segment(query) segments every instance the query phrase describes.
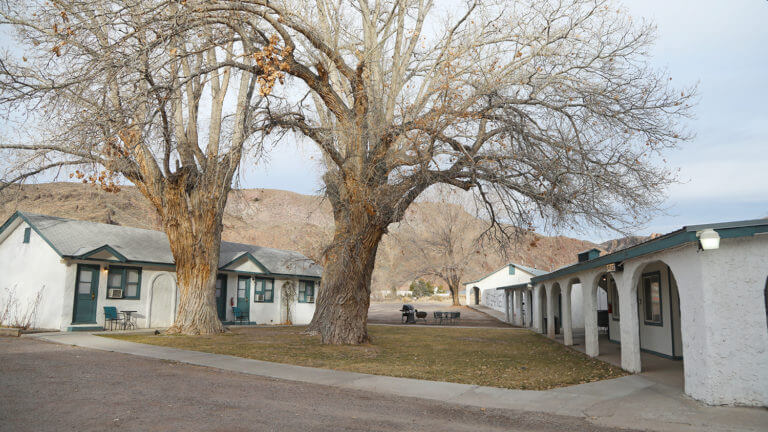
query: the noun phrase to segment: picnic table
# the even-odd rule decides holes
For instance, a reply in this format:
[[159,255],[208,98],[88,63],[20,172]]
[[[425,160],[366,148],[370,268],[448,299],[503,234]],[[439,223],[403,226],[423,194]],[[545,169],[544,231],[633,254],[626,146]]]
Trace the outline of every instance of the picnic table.
[[460,320],[460,312],[445,312],[437,311],[432,314],[434,318],[441,326],[445,322],[453,325],[456,321]]

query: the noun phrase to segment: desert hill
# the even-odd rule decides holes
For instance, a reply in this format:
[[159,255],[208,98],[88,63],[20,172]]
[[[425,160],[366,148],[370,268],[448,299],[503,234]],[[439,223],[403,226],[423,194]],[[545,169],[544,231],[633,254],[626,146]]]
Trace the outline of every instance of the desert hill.
[[[333,221],[329,203],[320,197],[268,189],[243,189],[231,192],[224,219],[223,239],[298,251],[316,259],[333,232]],[[90,185],[74,183],[49,183],[36,185],[13,186],[0,193],[0,218],[4,220],[17,210],[21,210],[64,217],[143,228],[160,229],[160,221],[154,210],[146,200],[134,187],[126,186],[118,193],[108,193]],[[599,246],[587,241],[560,236],[550,237],[534,234],[519,242],[518,246],[507,253],[507,259],[491,249],[473,256],[465,280],[472,280],[500,267],[507,261],[511,261],[545,270],[549,270],[574,262],[577,253],[585,249]],[[399,286],[415,278],[413,255],[396,238],[399,228],[395,225],[379,247],[371,290],[382,291]],[[428,212],[439,212],[443,203],[421,202],[413,205],[406,217],[413,222],[417,235],[429,229],[428,224],[417,223]],[[468,214],[470,225],[482,230],[484,222]],[[603,247],[615,246],[607,242]]]

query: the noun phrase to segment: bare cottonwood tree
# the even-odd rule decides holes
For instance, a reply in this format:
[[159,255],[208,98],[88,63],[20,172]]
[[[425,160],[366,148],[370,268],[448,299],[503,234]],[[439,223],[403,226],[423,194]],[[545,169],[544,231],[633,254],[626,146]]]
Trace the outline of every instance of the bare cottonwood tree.
[[453,191],[445,191],[439,195],[439,204],[432,202],[424,202],[419,217],[406,213],[397,230],[392,230],[392,234],[402,246],[413,262],[413,277],[433,276],[442,279],[448,286],[454,306],[460,305],[459,293],[461,288],[461,282],[467,271],[481,260],[486,247],[494,247],[486,243],[484,248],[482,239],[484,232],[478,224],[478,220],[461,205],[463,200],[455,198]]
[[[275,94],[261,125],[266,130],[291,130],[314,141],[323,152],[327,167],[324,179],[336,226],[332,244],[326,249],[323,284],[310,330],[321,334],[323,343],[360,343],[366,341],[371,275],[378,246],[391,223],[399,221],[409,206],[430,185],[441,183],[476,192],[484,202],[496,232],[503,231],[502,221],[526,229],[539,220],[571,225],[586,224],[617,229],[636,224],[660,203],[664,188],[674,177],[660,162],[660,153],[686,137],[677,121],[686,114],[691,91],[670,88],[669,77],[648,67],[646,53],[655,33],[651,24],[635,23],[608,0],[571,0],[549,1],[317,0],[311,3],[289,0],[219,0],[215,2],[186,2],[191,12],[217,21],[236,17],[263,23],[280,38],[285,73],[292,77],[289,94],[278,100]],[[264,38],[255,31],[243,37]]]
[[7,125],[15,124],[20,134],[0,142],[0,150],[8,163],[3,187],[47,171],[69,168],[84,182],[93,181],[114,192],[121,177],[135,184],[159,214],[174,257],[180,291],[178,311],[171,332],[194,334],[218,332],[224,330],[216,314],[214,292],[225,203],[248,140],[255,130],[252,126],[253,114],[280,74],[269,40],[259,38],[259,32],[250,27],[247,40],[238,36],[239,26],[251,26],[231,16],[224,25],[215,17],[203,18],[190,15],[182,2],[155,0],[115,1],[43,0],[37,1],[5,1],[0,8],[0,23],[8,33],[16,32],[17,45],[0,57],[0,103]]
[[368,340],[367,323],[371,276],[379,243],[391,224],[400,220],[413,201],[431,185],[441,183],[476,192],[485,205],[493,231],[503,239],[506,225],[528,229],[541,220],[560,225],[594,225],[618,229],[640,223],[657,207],[674,175],[659,162],[664,151],[686,137],[677,121],[687,113],[692,91],[671,88],[668,76],[649,68],[645,54],[653,39],[653,26],[633,22],[608,0],[513,1],[353,0],[316,0],[311,4],[296,0],[189,0],[175,4],[185,12],[180,22],[195,22],[201,35],[218,26],[234,32],[245,46],[270,43],[270,50],[257,57],[258,64],[276,64],[262,80],[269,91],[279,73],[286,73],[291,84],[272,92],[249,124],[265,134],[290,131],[316,142],[326,160],[325,186],[335,219],[334,239],[325,252],[323,281],[310,331],[320,333],[324,343],[360,343]]

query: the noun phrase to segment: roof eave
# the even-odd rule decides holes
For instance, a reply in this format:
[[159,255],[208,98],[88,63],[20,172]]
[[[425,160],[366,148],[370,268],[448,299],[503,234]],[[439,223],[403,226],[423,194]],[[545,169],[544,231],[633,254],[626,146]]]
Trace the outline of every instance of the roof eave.
[[224,265],[219,267],[219,270],[226,270],[226,267],[230,266],[244,257],[246,257],[253,262],[265,270],[265,273],[271,273],[268,268],[264,265],[258,260],[249,252],[244,253],[237,256],[232,260]]
[[604,265],[624,261],[689,243],[694,243],[698,241],[696,233],[704,229],[713,229],[718,232],[721,238],[733,238],[751,236],[755,234],[768,232],[768,220],[749,220],[745,221],[688,226],[628,248],[587,261],[575,264],[544,275],[532,278],[531,282],[536,283],[557,278],[585,270],[589,270]]
[[0,234],[4,232],[17,218],[21,218],[25,222],[57,253],[60,257],[64,257],[60,250],[53,245],[46,236],[44,236],[37,226],[30,221],[22,211],[16,211],[12,216],[11,215],[1,227],[0,225]]

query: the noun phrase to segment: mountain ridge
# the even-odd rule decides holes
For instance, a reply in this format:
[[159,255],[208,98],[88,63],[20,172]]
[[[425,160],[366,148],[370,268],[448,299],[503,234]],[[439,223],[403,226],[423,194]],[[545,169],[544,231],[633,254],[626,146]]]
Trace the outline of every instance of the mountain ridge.
[[[239,189],[231,192],[225,212],[222,236],[223,240],[297,251],[318,260],[324,246],[332,237],[334,225],[330,205],[323,197],[273,189]],[[134,227],[161,230],[160,220],[155,211],[135,187],[125,186],[117,193],[109,193],[90,185],[64,182],[12,186],[0,193],[0,218],[7,219],[14,211],[18,210]],[[527,234],[506,257],[491,248],[472,255],[464,280],[475,280],[511,261],[547,271],[575,262],[577,252],[594,247],[607,251],[646,239],[642,237],[613,240],[599,244],[563,236],[550,237],[538,234]],[[418,277],[411,253],[396,237],[400,227],[395,225],[383,239],[377,255],[376,267],[372,279],[372,291],[388,291]],[[408,210],[408,219],[416,222],[416,235],[425,235],[428,227],[417,223],[426,212],[439,212],[445,203],[417,202]],[[480,228],[487,223],[467,213],[473,228]]]

